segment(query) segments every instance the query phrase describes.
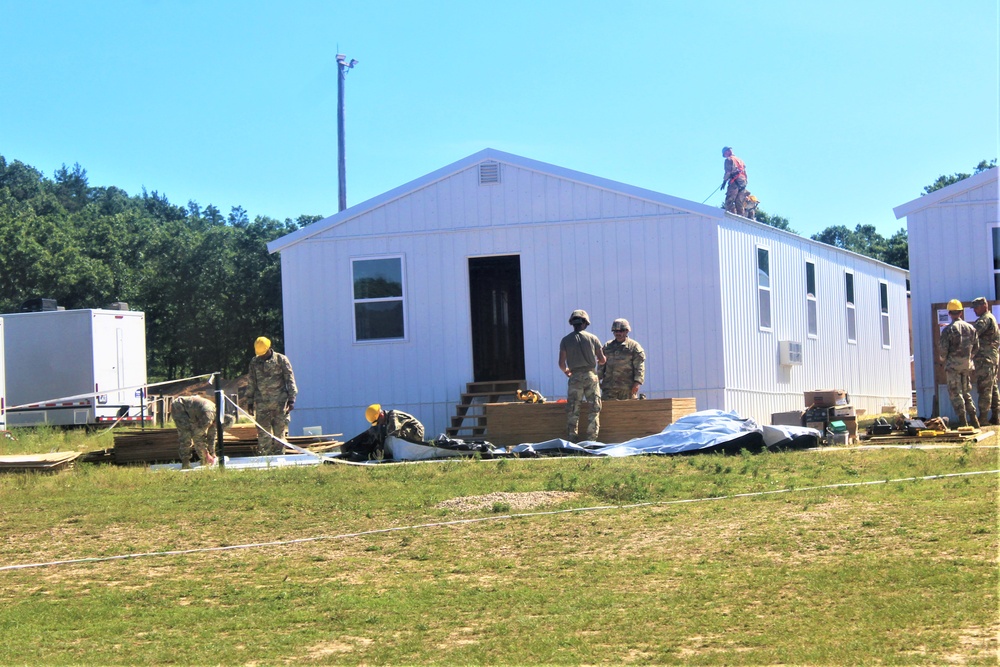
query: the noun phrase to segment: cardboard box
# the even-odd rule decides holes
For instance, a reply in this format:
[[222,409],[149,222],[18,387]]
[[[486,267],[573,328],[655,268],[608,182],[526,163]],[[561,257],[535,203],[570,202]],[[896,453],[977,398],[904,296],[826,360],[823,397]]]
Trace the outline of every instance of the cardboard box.
[[809,428],[813,428],[821,432],[821,437],[825,437],[826,422],[808,422],[804,425]]
[[797,410],[780,413],[773,413],[771,416],[771,425],[779,425],[802,426],[804,422],[803,423],[804,410]]
[[844,405],[842,406],[836,406],[830,409],[831,411],[832,418],[839,418],[849,416],[856,416],[855,410],[853,406],[849,405]]
[[839,418],[839,421],[843,421],[846,425],[848,429],[849,441],[852,443],[857,441],[857,416],[845,416]]
[[838,405],[845,405],[849,404],[849,398],[846,390],[815,390],[804,392],[805,407],[817,406],[818,407],[830,407]]

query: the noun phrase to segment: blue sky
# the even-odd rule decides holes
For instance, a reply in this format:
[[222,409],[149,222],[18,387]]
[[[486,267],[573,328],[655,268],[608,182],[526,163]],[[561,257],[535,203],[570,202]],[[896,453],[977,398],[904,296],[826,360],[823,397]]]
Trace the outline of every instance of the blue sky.
[[156,190],[176,204],[214,204],[225,213],[240,204],[253,216],[329,215],[337,211],[336,52],[360,61],[346,81],[347,205],[354,205],[487,147],[700,202],[721,204],[722,145],[730,145],[747,164],[751,188],[769,213],[786,216],[798,232],[809,236],[831,225],[873,224],[887,237],[901,227],[891,209],[916,197],[941,174],[971,171],[980,160],[997,158],[1000,120],[998,74],[998,0],[908,1],[889,0],[718,2],[546,0],[490,2],[333,1],[241,2],[0,0],[0,35],[5,61],[0,71],[0,155],[32,165],[50,176],[60,165],[80,163],[93,186],[116,185],[133,194]]

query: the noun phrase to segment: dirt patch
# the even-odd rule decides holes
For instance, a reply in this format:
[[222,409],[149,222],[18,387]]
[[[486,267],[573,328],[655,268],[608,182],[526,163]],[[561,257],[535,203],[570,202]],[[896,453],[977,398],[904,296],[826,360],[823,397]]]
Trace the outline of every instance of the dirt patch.
[[496,492],[479,496],[461,497],[447,500],[437,504],[437,508],[453,510],[463,512],[474,512],[487,510],[516,511],[521,511],[562,502],[578,496],[576,492],[536,491],[515,493],[509,492]]

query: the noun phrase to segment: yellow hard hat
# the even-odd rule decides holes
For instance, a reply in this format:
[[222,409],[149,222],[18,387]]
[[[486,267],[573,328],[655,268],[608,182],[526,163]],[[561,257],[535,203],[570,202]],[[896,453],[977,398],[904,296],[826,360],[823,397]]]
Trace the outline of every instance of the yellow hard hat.
[[370,423],[375,424],[378,420],[379,416],[381,412],[381,408],[380,404],[371,404],[366,408],[365,415],[366,420]]
[[964,311],[964,307],[960,301],[956,299],[953,299],[948,302],[947,307],[948,312],[960,311]]
[[271,347],[271,341],[267,338],[262,336],[255,339],[254,346],[255,352],[257,356],[261,356],[267,353],[267,352]]

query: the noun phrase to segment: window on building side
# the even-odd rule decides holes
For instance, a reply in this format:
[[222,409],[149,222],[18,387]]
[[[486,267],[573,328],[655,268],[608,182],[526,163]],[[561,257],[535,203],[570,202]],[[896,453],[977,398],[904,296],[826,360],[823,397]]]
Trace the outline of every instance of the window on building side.
[[761,329],[771,330],[771,287],[769,263],[769,249],[757,247],[757,273],[758,291],[759,325]]
[[405,338],[403,260],[400,256],[386,258],[352,260],[355,341],[396,340]]
[[888,286],[886,282],[880,281],[879,286],[881,330],[882,342],[883,347],[890,348],[890,334],[889,317],[888,294]]
[[847,336],[847,341],[851,343],[855,343],[857,339],[856,330],[856,315],[854,289],[854,277],[853,273],[847,272],[845,276],[846,308]]
[[818,305],[816,293],[815,263],[811,262],[806,262],[806,298],[807,320],[807,333],[810,338],[818,338]]

